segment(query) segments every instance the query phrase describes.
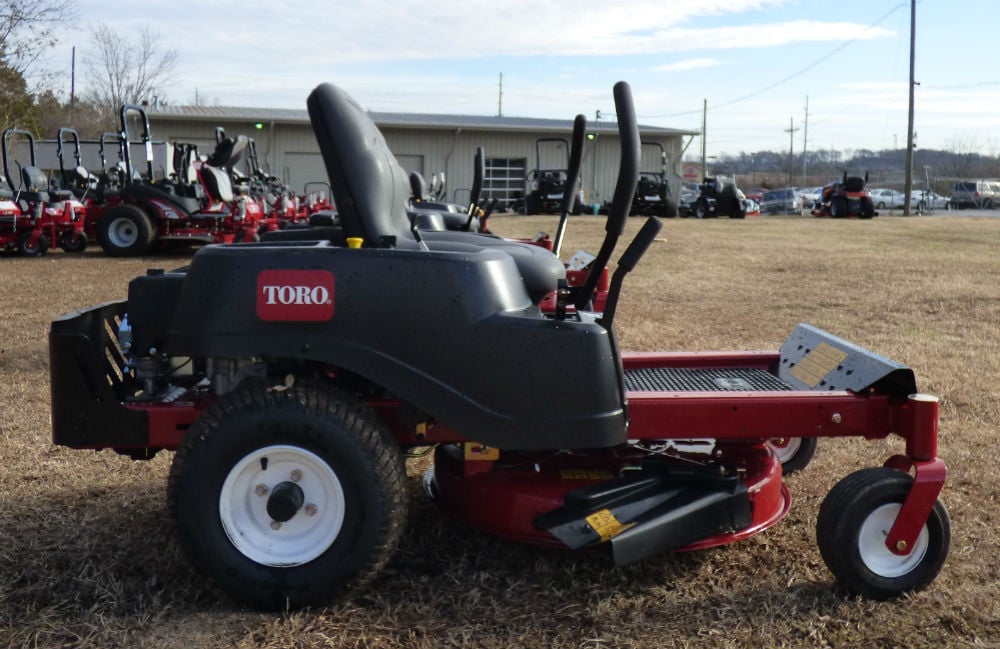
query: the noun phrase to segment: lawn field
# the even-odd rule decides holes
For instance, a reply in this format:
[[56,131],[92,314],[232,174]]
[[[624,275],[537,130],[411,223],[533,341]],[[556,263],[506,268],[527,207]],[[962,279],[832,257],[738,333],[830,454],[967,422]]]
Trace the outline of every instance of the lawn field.
[[[925,591],[888,603],[848,599],[838,593],[817,549],[814,529],[819,503],[838,480],[859,468],[878,466],[902,447],[900,440],[821,439],[816,458],[804,472],[788,477],[793,509],[782,523],[747,541],[714,550],[663,557],[618,569],[602,556],[542,549],[490,537],[440,513],[424,494],[419,480],[427,460],[409,464],[411,515],[401,546],[386,570],[354,599],[283,615],[257,613],[218,593],[189,566],[180,549],[166,503],[166,481],[172,454],[163,452],[150,462],[134,462],[110,452],[70,451],[50,443],[47,332],[51,319],[81,307],[125,297],[128,279],[148,269],[183,266],[194,251],[180,250],[142,259],[108,259],[95,246],[80,256],[54,251],[44,258],[0,257],[4,281],[0,344],[0,647],[190,648],[407,647],[419,648],[804,647],[1000,647],[1000,488],[997,481],[1000,388],[1000,218],[946,214],[913,218],[884,216],[865,222],[778,216],[739,220],[668,219],[659,238],[626,283],[615,326],[624,350],[775,350],[798,322],[808,322],[915,369],[920,390],[941,396],[940,453],[951,471],[941,498],[952,514],[951,554],[937,580]],[[563,257],[581,248],[596,252],[603,234],[603,219],[586,215],[570,221]],[[523,237],[555,229],[555,217],[500,216],[490,219],[495,232]],[[626,240],[642,223],[630,219]]]

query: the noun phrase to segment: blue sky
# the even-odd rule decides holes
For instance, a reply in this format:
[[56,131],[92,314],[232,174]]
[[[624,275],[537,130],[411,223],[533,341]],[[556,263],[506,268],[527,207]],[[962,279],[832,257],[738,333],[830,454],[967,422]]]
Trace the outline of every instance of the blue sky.
[[[906,141],[910,0],[628,0],[618,3],[605,0],[519,0],[444,2],[440,0],[339,0],[233,1],[148,0],[140,4],[78,0],[81,18],[50,53],[48,67],[68,73],[71,46],[77,46],[78,61],[87,55],[89,27],[100,22],[125,35],[145,24],[160,34],[163,45],[179,51],[176,79],[161,94],[173,104],[203,104],[303,108],[308,91],[325,80],[342,86],[370,110],[490,115],[498,112],[499,77],[503,73],[503,115],[571,119],[576,113],[613,115],[611,86],[621,78],[631,83],[640,123],[696,130],[701,128],[703,99],[708,101],[706,142],[709,155],[789,148],[789,119],[794,122],[793,150],[823,148],[846,150],[903,147]],[[922,0],[917,3],[917,140],[920,147],[976,149],[988,154],[1000,153],[1000,69],[993,64],[998,25],[993,4],[982,0]],[[700,140],[693,141],[689,152],[700,151]],[[86,85],[78,65],[78,88]],[[804,130],[808,95],[808,133]]]

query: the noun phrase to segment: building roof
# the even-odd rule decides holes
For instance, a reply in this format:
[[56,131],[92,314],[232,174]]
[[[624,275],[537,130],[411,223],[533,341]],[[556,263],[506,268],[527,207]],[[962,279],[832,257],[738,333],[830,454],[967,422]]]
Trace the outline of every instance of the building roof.
[[[573,131],[573,120],[467,115],[374,112],[368,111],[369,115],[377,125],[404,128],[447,129],[461,128],[494,131],[514,130],[519,131]],[[150,118],[164,120],[273,122],[278,123],[309,123],[307,110],[247,107],[213,106],[162,106],[148,109]],[[639,125],[640,133],[644,135],[682,136],[697,135],[698,131]],[[618,132],[615,121],[588,123],[588,130],[604,132]]]

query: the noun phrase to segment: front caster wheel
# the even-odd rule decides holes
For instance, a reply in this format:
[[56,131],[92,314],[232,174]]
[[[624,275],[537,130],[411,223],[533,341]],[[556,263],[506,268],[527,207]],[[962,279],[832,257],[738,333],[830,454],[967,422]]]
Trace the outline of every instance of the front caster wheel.
[[88,240],[86,235],[72,230],[68,230],[63,232],[59,235],[58,242],[59,247],[64,251],[70,253],[80,253],[85,251],[88,244]]
[[950,544],[950,520],[946,509],[940,501],[936,502],[911,551],[905,555],[893,554],[884,543],[914,481],[910,475],[890,468],[878,467],[858,471],[841,480],[829,493],[820,508],[817,521],[817,538],[821,555],[842,588],[853,596],[862,596],[877,600],[886,600],[926,586],[937,576],[947,556]]
[[817,446],[817,438],[785,437],[787,438],[771,438],[767,443],[781,463],[783,475],[789,475],[802,470],[810,463],[815,454]]
[[406,516],[405,469],[395,440],[363,405],[323,383],[301,380],[289,389],[275,390],[260,381],[247,381],[207,410],[187,433],[174,459],[169,480],[169,501],[183,547],[196,568],[229,594],[264,610],[281,610],[325,603],[368,580],[383,567],[396,547]]
[[39,257],[44,256],[50,247],[50,243],[48,237],[42,233],[33,237],[33,232],[29,231],[21,235],[18,241],[18,249],[24,256],[33,257]]

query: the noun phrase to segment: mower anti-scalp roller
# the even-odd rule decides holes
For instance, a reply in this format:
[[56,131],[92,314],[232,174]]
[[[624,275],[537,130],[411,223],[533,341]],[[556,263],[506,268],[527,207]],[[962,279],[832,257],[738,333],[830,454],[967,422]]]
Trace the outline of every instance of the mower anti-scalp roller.
[[[829,493],[817,516],[818,550],[846,593],[882,600],[930,585],[949,553],[950,522],[939,497],[947,472],[937,453],[938,400],[918,392],[912,370],[809,325],[799,325],[776,352],[623,353],[616,342],[614,316],[625,279],[661,226],[653,216],[617,263],[601,314],[592,310],[597,281],[623,232],[637,183],[639,138],[629,87],[615,86],[623,160],[601,252],[587,279],[568,294],[565,264],[543,248],[474,232],[414,230],[407,212],[408,178],[366,112],[341,89],[325,83],[306,102],[339,210],[339,221],[296,240],[205,246],[184,270],[150,272],[131,281],[127,299],[69,314],[52,323],[50,340],[54,442],[75,448],[112,449],[138,459],[176,450],[167,490],[180,539],[193,564],[219,587],[259,608],[275,609],[322,604],[366,582],[389,560],[406,524],[404,451],[433,446],[434,464],[424,478],[429,494],[453,515],[492,533],[543,545],[604,550],[619,564],[744,540],[779,522],[792,505],[776,449],[794,439],[807,450],[818,437],[904,438],[905,450],[879,466],[848,475]],[[544,308],[558,291],[561,308]]]

